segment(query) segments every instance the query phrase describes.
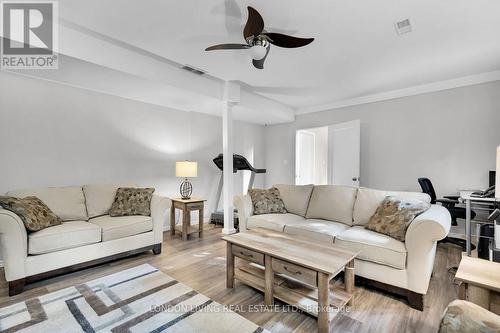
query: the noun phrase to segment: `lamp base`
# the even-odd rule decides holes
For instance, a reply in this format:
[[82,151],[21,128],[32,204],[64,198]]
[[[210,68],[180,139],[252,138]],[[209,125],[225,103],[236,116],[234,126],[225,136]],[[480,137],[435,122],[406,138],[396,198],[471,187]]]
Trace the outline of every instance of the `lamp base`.
[[183,200],[187,200],[190,199],[192,192],[192,185],[188,180],[186,177],[185,180],[181,183],[180,188],[180,193],[181,197]]

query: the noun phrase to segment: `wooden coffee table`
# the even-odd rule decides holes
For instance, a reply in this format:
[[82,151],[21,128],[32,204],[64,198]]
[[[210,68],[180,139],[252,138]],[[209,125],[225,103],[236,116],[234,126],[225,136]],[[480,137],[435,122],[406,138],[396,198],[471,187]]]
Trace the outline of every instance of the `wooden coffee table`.
[[[318,318],[318,332],[329,332],[329,325],[340,309],[347,305],[352,305],[354,288],[354,259],[359,252],[352,251],[335,245],[319,245],[303,238],[265,229],[258,228],[250,231],[221,237],[227,242],[227,288],[233,288],[234,278],[256,289],[263,291],[266,305],[272,305],[275,298],[294,306]],[[330,281],[344,270],[345,285],[340,287]],[[243,258],[244,264],[240,267],[235,267],[235,257]]]

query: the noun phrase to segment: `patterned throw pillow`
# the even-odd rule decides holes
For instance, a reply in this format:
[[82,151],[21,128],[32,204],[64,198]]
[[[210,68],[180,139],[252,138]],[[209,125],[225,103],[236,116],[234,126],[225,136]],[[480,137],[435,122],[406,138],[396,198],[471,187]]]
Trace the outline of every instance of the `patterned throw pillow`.
[[254,208],[254,215],[277,213],[287,213],[285,206],[280,196],[279,190],[274,187],[266,190],[262,189],[253,189],[249,190],[249,194],[251,198]]
[[61,224],[62,220],[56,215],[38,198],[34,196],[30,196],[23,198],[18,198],[6,196],[0,196],[0,206],[14,213],[20,217],[28,231],[38,231],[43,229],[49,227]]
[[151,215],[150,207],[153,193],[156,190],[153,188],[118,188],[112,205],[108,214],[113,217],[122,216],[140,215],[149,216]]
[[421,200],[413,201],[412,202],[400,200],[395,197],[388,196],[381,202],[376,211],[371,217],[365,228],[373,231],[387,235],[400,241],[404,242],[407,228],[414,218],[430,208],[430,204]]

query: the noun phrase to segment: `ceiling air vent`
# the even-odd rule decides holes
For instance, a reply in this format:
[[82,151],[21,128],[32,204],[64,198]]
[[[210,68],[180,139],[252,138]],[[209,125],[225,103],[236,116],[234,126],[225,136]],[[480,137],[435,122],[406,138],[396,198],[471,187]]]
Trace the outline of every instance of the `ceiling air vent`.
[[395,23],[395,27],[398,34],[399,35],[405,34],[411,32],[412,30],[411,24],[409,19],[406,19]]
[[181,68],[183,69],[190,72],[198,75],[202,75],[206,74],[206,72],[193,66],[189,65],[185,65]]

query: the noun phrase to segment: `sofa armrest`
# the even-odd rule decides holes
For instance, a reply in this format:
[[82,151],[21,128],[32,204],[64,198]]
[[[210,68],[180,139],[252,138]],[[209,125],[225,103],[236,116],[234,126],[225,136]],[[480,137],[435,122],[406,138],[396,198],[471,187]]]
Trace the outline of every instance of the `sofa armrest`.
[[7,281],[11,281],[23,278],[26,276],[25,269],[25,262],[28,251],[28,247],[27,232],[23,222],[18,215],[10,211],[6,210],[0,208],[0,232],[1,254],[4,264],[5,277]]
[[151,202],[151,215],[153,222],[153,226],[154,238],[156,243],[161,243],[163,240],[163,233],[168,213],[171,208],[172,203],[169,198],[157,195],[153,195]]
[[430,242],[434,242],[443,239],[448,235],[451,225],[451,217],[449,211],[444,207],[437,205],[432,205],[429,209],[415,218],[408,227],[405,241],[408,248],[409,242],[412,246],[415,242],[419,243],[423,240]]
[[253,215],[253,206],[250,195],[243,195],[241,196],[235,196],[234,199],[234,205],[238,212],[239,226],[239,231],[242,232],[246,231],[247,229],[246,227],[248,218]]
[[451,217],[449,212],[445,207],[438,205],[432,205],[427,211],[420,215],[412,221],[408,228],[405,239],[405,243],[407,251],[407,259],[408,281],[409,289],[418,293],[425,294],[427,291],[430,278],[433,268],[436,249],[436,243],[448,235],[451,225]]

